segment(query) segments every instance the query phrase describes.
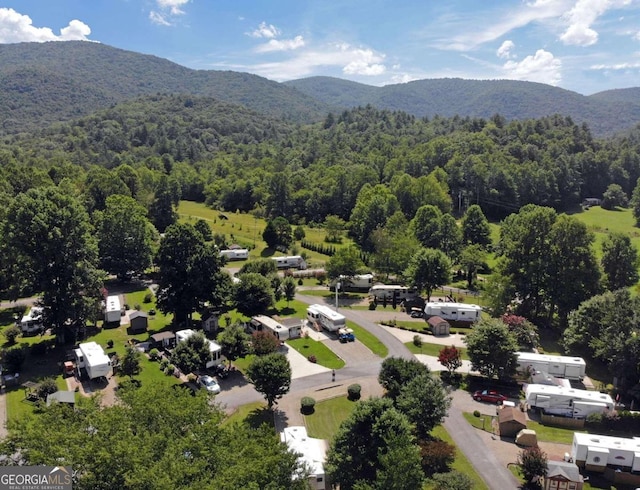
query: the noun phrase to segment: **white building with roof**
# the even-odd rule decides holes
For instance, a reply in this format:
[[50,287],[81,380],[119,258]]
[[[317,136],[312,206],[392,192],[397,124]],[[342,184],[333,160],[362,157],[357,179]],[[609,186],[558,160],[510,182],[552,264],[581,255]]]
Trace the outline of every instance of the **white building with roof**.
[[309,438],[305,426],[293,426],[291,427],[286,427],[280,434],[281,441],[287,444],[290,451],[299,454],[299,462],[305,465],[309,472],[308,476],[310,487],[315,490],[324,490],[327,488],[326,483],[326,477],[324,467],[324,463],[326,459],[327,443],[324,439]]

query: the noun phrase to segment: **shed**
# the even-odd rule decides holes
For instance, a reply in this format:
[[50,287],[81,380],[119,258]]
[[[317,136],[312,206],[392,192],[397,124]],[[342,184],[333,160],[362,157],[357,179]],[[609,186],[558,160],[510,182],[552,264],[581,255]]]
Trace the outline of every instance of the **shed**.
[[130,329],[132,333],[139,333],[147,331],[148,325],[148,313],[141,311],[135,311],[129,314],[130,324]]
[[583,476],[580,474],[578,466],[574,463],[563,461],[553,461],[549,460],[547,463],[547,473],[546,477],[543,477],[541,482],[543,490],[548,490],[562,488],[582,490],[584,481]]
[[527,429],[526,421],[526,417],[525,413],[516,407],[505,406],[498,410],[498,423],[500,436],[507,437],[514,437],[523,429]]
[[70,391],[64,390],[48,394],[46,401],[46,405],[49,406],[54,402],[62,403],[66,403],[75,406],[75,391]]
[[202,323],[202,327],[205,332],[215,333],[219,330],[219,325],[220,311],[205,311],[201,318]]
[[175,345],[176,341],[175,338],[175,334],[171,331],[162,331],[151,336],[151,339],[155,348],[163,349],[170,348]]
[[427,322],[431,328],[432,332],[434,336],[445,336],[450,334],[450,326],[449,322],[438,316],[433,316],[428,318]]
[[535,430],[527,429],[523,429],[518,432],[515,439],[515,443],[520,446],[527,447],[532,447],[537,446],[537,434]]

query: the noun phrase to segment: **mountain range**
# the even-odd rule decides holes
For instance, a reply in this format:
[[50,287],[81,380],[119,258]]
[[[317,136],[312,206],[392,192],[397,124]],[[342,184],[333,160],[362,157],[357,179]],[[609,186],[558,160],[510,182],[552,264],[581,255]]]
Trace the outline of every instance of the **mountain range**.
[[72,42],[27,43],[0,45],[0,132],[5,134],[34,130],[55,122],[70,120],[136,97],[161,93],[207,96],[229,103],[239,104],[260,113],[298,123],[309,123],[321,120],[330,112],[338,113],[352,107],[369,105],[384,109],[403,111],[418,117],[452,116],[488,118],[498,113],[508,120],[538,118],[557,113],[570,117],[578,124],[586,123],[595,136],[608,136],[634,127],[640,120],[640,88],[612,90],[587,96],[545,84],[507,80],[430,79],[377,87],[330,77],[315,77],[279,83],[251,74],[231,71],[193,70],[158,57],[123,50],[98,43]]

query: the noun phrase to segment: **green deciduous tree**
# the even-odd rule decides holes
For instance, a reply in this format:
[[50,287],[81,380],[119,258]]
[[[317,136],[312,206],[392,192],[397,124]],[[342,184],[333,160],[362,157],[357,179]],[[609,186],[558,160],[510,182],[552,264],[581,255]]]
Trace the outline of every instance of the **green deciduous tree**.
[[249,273],[256,273],[264,276],[268,276],[276,274],[278,270],[276,262],[274,260],[267,258],[261,258],[249,261],[244,263],[240,269],[238,275]]
[[395,404],[396,408],[404,414],[415,427],[415,434],[418,439],[425,439],[429,437],[429,433],[438,425],[442,423],[451,405],[451,399],[447,394],[441,381],[430,374],[422,374],[415,377],[402,386]]
[[604,274],[604,281],[606,289],[613,291],[614,290],[631,286],[638,282],[639,276],[638,271],[639,263],[638,250],[632,243],[628,235],[616,232],[612,232],[606,237],[602,243],[602,254],[601,263]]
[[439,243],[438,248],[441,250],[453,261],[459,256],[462,246],[462,232],[456,220],[452,215],[447,213],[442,215],[439,226]]
[[379,373],[378,380],[386,392],[386,396],[393,400],[397,399],[401,392],[403,387],[407,384],[414,378],[421,375],[425,375],[429,374],[429,369],[425,364],[413,359],[409,360],[396,357],[391,357],[384,360]]
[[234,302],[235,306],[239,312],[247,316],[252,316],[266,312],[274,303],[274,295],[269,278],[256,273],[246,273],[239,275],[240,282],[234,285]]
[[428,299],[434,289],[440,286],[448,283],[451,279],[451,261],[442,251],[434,249],[427,249],[421,248],[413,255],[405,272],[405,277],[420,291],[425,291]]
[[346,227],[346,224],[343,219],[337,216],[333,215],[328,215],[325,219],[324,225],[325,233],[326,233],[325,240],[330,243],[340,243],[342,240],[342,235]]
[[289,306],[289,302],[294,300],[296,293],[297,288],[295,279],[292,277],[286,277],[283,282],[283,293],[285,298],[287,302],[287,306]]
[[480,244],[473,244],[465,247],[462,251],[458,259],[458,263],[462,267],[466,274],[467,280],[467,287],[471,289],[477,276],[477,271],[485,264],[487,253],[485,249]]
[[618,184],[610,184],[607,188],[603,195],[602,203],[601,205],[603,209],[611,210],[619,207],[626,208],[628,205],[628,198],[621,186]]
[[230,363],[236,360],[236,359],[245,357],[249,353],[250,347],[250,336],[245,331],[243,326],[239,323],[232,323],[219,333],[216,340],[221,347],[222,353]]
[[350,219],[350,232],[357,244],[361,246],[364,251],[372,251],[373,245],[370,239],[374,229],[384,226],[388,218],[400,209],[397,199],[389,190],[386,186],[381,185],[372,186],[366,183],[361,189],[358,195],[355,206],[352,211]]
[[146,216],[146,210],[131,197],[119,195],[112,195],[107,198],[104,211],[96,213],[97,233],[101,265],[105,270],[122,278],[126,277],[128,273],[138,274],[143,272],[150,266],[153,253],[153,246],[156,239],[157,232]]
[[191,373],[204,368],[210,357],[209,343],[203,332],[195,332],[195,333],[177,344],[172,354],[171,359],[174,364],[184,373]]
[[125,354],[122,360],[120,368],[123,375],[129,376],[131,378],[141,372],[141,353],[131,345],[127,345],[125,349]]
[[518,347],[515,337],[500,319],[483,319],[475,325],[472,331],[464,338],[467,346],[467,353],[470,359],[473,369],[490,378],[507,378],[515,374],[517,362],[516,352]]
[[478,245],[486,249],[491,243],[491,232],[489,223],[481,209],[477,204],[474,204],[469,207],[465,213],[461,222],[463,238],[463,242],[468,245]]
[[640,226],[640,179],[638,179],[633,190],[632,197],[630,203],[632,208],[632,212],[636,223],[636,226]]
[[273,353],[263,356],[259,356],[254,359],[247,370],[247,375],[257,391],[263,394],[268,404],[268,408],[271,409],[276,401],[289,392],[291,381],[291,367],[287,358],[283,354],[277,353]]
[[441,221],[443,214],[435,205],[425,205],[418,208],[415,217],[411,220],[410,227],[416,237],[423,247],[436,249],[440,247],[441,238],[440,227]]
[[329,260],[326,264],[325,269],[329,278],[334,279],[344,275],[347,278],[351,278],[360,273],[364,267],[360,254],[357,248],[353,246],[338,249],[334,255]]
[[206,242],[213,240],[213,236],[210,225],[206,220],[202,219],[198,219],[194,225],[195,229],[201,234]]
[[358,403],[351,414],[341,425],[328,451],[326,468],[333,482],[345,490],[351,490],[357,488],[371,488],[378,489],[389,488],[410,490],[421,487],[423,476],[420,464],[419,450],[413,441],[411,425],[405,416],[394,408],[391,399],[372,398]]
[[[98,248],[86,211],[75,198],[53,187],[30,190],[17,196],[10,206],[3,224],[0,242],[0,250],[5,268],[9,298],[16,299],[24,293],[42,292],[41,302],[43,307],[44,325],[53,327],[59,342],[65,342],[65,331],[68,327],[84,327],[86,320],[95,319],[99,302],[103,273],[97,269],[98,259]],[[72,339],[75,335],[75,328],[70,333]]]
[[548,459],[546,454],[537,446],[523,449],[519,454],[517,460],[524,479],[527,483],[536,482],[540,478],[546,476]]

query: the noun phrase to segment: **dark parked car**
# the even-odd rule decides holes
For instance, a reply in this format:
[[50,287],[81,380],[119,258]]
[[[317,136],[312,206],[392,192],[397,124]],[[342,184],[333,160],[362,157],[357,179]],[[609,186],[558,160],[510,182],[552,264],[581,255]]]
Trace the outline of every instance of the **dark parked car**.
[[506,396],[494,390],[478,390],[473,395],[473,400],[480,401],[499,404],[501,404],[508,399]]

